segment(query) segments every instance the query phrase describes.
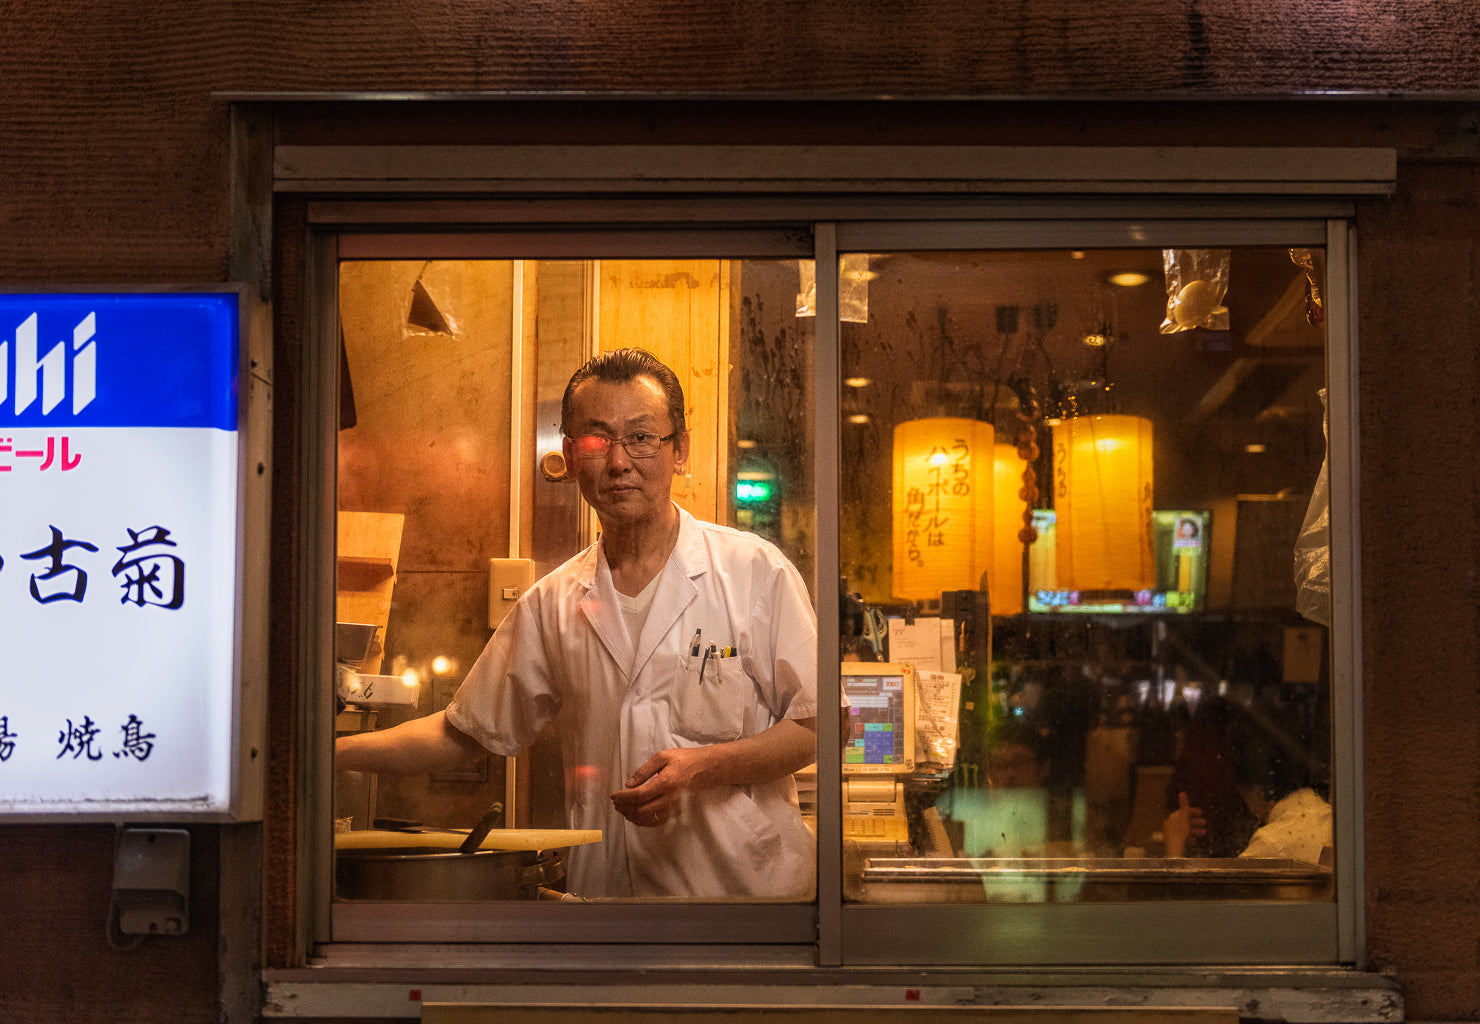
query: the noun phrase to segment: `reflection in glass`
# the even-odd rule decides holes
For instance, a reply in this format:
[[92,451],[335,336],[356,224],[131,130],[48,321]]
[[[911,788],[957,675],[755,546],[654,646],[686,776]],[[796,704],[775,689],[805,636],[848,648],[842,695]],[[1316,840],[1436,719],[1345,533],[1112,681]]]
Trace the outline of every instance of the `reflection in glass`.
[[[840,539],[844,591],[841,651],[845,663],[908,663],[916,680],[918,765],[902,777],[906,837],[845,839],[845,895],[866,902],[1330,898],[1330,695],[1324,617],[1296,612],[1295,546],[1323,461],[1325,338],[1319,304],[1320,251],[1269,249],[872,253],[868,322],[841,324],[842,366],[843,389]],[[872,795],[844,778],[844,819],[859,816]],[[912,457],[905,445],[932,423],[944,432]],[[1216,284],[1205,301],[1191,276],[1209,265]],[[942,574],[919,586],[922,567],[944,552]],[[974,534],[988,522],[987,553]]]
[[[487,643],[499,594],[549,573],[596,539],[596,522],[576,495],[581,465],[565,466],[559,431],[562,393],[571,374],[592,353],[630,346],[647,348],[674,369],[684,389],[690,444],[670,494],[693,517],[765,536],[799,568],[811,601],[817,589],[812,476],[812,321],[795,317],[796,262],[712,260],[454,261],[351,261],[340,266],[341,410],[338,456],[338,619],[370,634],[367,646],[340,659],[336,734],[357,736],[420,720],[446,707]],[[437,900],[569,897],[573,854],[572,809],[589,800],[606,805],[625,783],[564,757],[561,739],[577,717],[567,707],[518,758],[493,757],[432,774],[336,773],[335,800],[340,898]],[[703,671],[704,697],[674,712],[684,723],[736,718],[744,708],[719,707],[730,690],[758,700],[742,659],[721,647]],[[789,852],[805,882],[774,898],[810,898],[813,851],[797,805],[792,830],[806,848]],[[485,866],[455,852],[479,823],[493,828],[482,849],[500,854]],[[757,706],[744,713],[744,730],[757,729],[767,713]],[[750,787],[779,785],[796,805],[788,773]],[[726,836],[762,833],[754,817]],[[733,892],[708,886],[692,894],[721,899]],[[629,456],[646,452],[623,431]],[[792,653],[813,661],[810,642]],[[708,733],[685,724],[688,738]]]

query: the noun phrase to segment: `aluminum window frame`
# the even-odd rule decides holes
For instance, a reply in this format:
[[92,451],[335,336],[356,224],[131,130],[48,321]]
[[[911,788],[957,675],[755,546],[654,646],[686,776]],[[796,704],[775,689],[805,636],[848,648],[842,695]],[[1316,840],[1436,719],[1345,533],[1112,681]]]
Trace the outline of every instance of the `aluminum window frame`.
[[[888,907],[846,904],[836,914],[840,964],[1040,965],[1061,964],[1357,963],[1362,951],[1361,694],[1360,564],[1357,551],[1358,470],[1357,445],[1354,228],[1349,216],[1239,220],[1199,219],[1190,208],[1186,216],[1030,221],[861,221],[836,225],[834,252],[824,253],[819,242],[818,266],[836,266],[838,253],[983,249],[1277,246],[1323,246],[1327,260],[1327,369],[1333,574],[1332,623],[1329,634],[1333,708],[1332,733],[1336,863],[1335,901],[1298,904],[1219,902]],[[835,652],[819,652],[819,678],[837,678]],[[834,937],[823,928],[824,950]]]
[[[937,204],[888,196],[877,202],[816,197],[804,202],[730,201],[704,218],[674,222],[658,199],[644,203],[638,230],[611,232],[612,204],[566,198],[534,212],[524,203],[521,228],[484,221],[477,233],[416,216],[417,199],[310,207],[308,303],[312,312],[303,401],[308,473],[322,473],[301,520],[315,549],[305,586],[304,678],[330,679],[333,594],[333,394],[336,312],[331,283],[340,257],[412,249],[425,258],[443,253],[420,247],[441,238],[458,257],[511,258],[499,241],[512,243],[521,259],[541,256],[540,238],[585,241],[542,251],[642,256],[640,239],[667,256],[675,239],[714,238],[716,256],[760,255],[759,238],[783,239],[790,254],[809,236],[818,267],[836,267],[838,253],[851,250],[1266,244],[1326,246],[1328,404],[1334,589],[1331,637],[1337,864],[1336,899],[1322,904],[1174,903],[1099,905],[860,906],[843,904],[840,849],[820,848],[816,904],[406,905],[329,906],[331,788],[320,783],[303,803],[303,941],[328,956],[345,943],[384,943],[403,952],[421,943],[456,942],[472,956],[481,945],[492,955],[508,943],[555,944],[640,965],[643,947],[683,943],[795,965],[799,954],[819,967],[870,965],[1014,967],[1256,964],[1359,965],[1362,956],[1359,564],[1354,231],[1349,203],[1304,195],[1285,202],[1264,197],[1036,199],[1025,205],[998,197]],[[814,443],[818,521],[836,523],[840,393],[836,279],[819,272],[815,364],[819,433]],[[332,723],[327,701],[318,700],[306,716],[304,766],[326,779]],[[841,832],[839,767],[819,766],[819,834]],[[837,575],[837,529],[818,529],[818,577]],[[727,251],[723,239],[736,222],[766,225],[750,252]],[[837,646],[821,644],[818,679],[838,679]],[[837,594],[818,588],[819,622],[837,622]],[[819,729],[837,728],[835,701],[824,700]],[[803,209],[850,215],[848,221],[800,218]],[[399,229],[383,230],[392,210]]]

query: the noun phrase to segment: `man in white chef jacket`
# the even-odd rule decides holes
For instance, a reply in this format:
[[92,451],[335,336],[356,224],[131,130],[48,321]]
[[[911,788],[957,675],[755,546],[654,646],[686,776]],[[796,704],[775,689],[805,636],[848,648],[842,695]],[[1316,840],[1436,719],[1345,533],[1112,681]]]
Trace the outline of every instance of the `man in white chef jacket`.
[[816,616],[802,579],[776,547],[753,535],[696,520],[670,500],[671,478],[686,471],[689,448],[682,389],[672,371],[645,350],[627,349],[600,354],[575,373],[565,392],[562,414],[565,458],[602,527],[599,541],[535,584],[504,620],[445,711],[381,732],[342,738],[336,745],[337,768],[410,774],[438,770],[487,751],[516,756],[562,708],[568,826],[603,830],[602,842],[568,850],[568,889],[588,898],[638,896],[808,898],[814,887],[814,842],[799,813],[792,773],[815,760],[817,700],[815,670]]

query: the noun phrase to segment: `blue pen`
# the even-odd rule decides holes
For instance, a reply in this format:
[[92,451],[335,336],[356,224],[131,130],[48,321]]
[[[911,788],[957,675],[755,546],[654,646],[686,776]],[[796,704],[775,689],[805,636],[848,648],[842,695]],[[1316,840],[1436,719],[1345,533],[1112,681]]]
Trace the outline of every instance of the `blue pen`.
[[707,662],[711,656],[715,654],[715,645],[711,644],[705,651],[703,659],[701,662],[701,670],[699,676],[699,682],[701,686],[704,678],[704,673],[707,666]]

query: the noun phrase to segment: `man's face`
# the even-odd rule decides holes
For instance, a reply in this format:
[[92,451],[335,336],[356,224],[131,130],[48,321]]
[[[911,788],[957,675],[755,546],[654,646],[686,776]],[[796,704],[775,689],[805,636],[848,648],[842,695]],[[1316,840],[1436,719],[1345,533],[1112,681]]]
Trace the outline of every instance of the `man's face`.
[[686,433],[661,444],[657,453],[647,458],[632,458],[621,444],[613,443],[604,457],[586,459],[577,455],[571,438],[594,434],[616,440],[638,432],[666,436],[674,431],[663,391],[657,382],[646,376],[625,382],[586,381],[577,388],[572,397],[567,437],[563,446],[567,465],[572,468],[584,498],[596,511],[604,526],[639,523],[668,513],[672,477],[686,465],[690,439]]

